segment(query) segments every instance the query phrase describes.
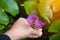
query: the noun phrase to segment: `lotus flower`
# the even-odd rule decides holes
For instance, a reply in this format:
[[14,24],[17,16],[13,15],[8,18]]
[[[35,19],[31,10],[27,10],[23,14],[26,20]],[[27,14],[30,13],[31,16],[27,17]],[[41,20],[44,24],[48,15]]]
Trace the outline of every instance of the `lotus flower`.
[[37,16],[33,13],[32,15],[28,16],[27,21],[30,25],[31,26],[35,25],[34,26],[34,27],[39,29],[40,28],[44,26],[44,22],[43,22],[40,20],[39,20]]
[[32,26],[38,18],[37,17],[37,16],[33,14],[29,16],[28,16],[27,20],[30,25]]
[[35,25],[37,29],[38,27],[38,29],[43,27],[45,23],[40,20],[36,20]]

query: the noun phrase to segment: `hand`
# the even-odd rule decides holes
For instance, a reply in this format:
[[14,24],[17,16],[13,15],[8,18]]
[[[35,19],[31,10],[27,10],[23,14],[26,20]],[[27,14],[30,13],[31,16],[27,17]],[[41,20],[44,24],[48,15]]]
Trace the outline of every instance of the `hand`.
[[41,36],[42,34],[42,29],[36,30],[38,29],[33,29],[33,28],[29,26],[28,21],[27,23],[26,19],[22,18],[19,18],[14,24],[10,30],[5,33],[7,35],[12,39],[10,40],[15,40],[23,38],[37,38]]

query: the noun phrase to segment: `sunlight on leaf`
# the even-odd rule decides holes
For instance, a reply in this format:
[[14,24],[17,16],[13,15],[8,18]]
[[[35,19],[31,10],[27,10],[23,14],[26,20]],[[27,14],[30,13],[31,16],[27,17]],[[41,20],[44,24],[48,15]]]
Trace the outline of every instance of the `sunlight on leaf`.
[[53,12],[56,12],[60,10],[60,0],[53,0],[52,5],[53,3]]
[[48,0],[41,0],[39,4],[38,5],[38,10],[41,16],[49,23],[50,23],[50,19],[51,19],[53,15],[52,16],[52,11],[50,7],[49,6],[48,1],[50,0],[46,1]]

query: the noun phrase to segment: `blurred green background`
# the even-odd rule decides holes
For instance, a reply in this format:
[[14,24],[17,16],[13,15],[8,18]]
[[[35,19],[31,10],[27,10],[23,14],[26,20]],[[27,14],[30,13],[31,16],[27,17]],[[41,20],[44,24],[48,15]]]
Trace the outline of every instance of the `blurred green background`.
[[[53,12],[51,8],[47,8],[48,6],[50,7],[48,4],[50,4],[48,3],[49,2],[49,0],[0,0],[0,35],[9,30],[12,26],[14,22],[19,18],[21,17],[27,18],[29,14],[30,15],[33,11],[40,19],[41,20],[47,23],[44,25],[44,27],[43,27],[43,35],[41,37],[33,39],[32,38],[26,38],[21,40],[60,40],[60,11],[57,12]],[[55,16],[58,15],[58,16]],[[40,1],[41,1],[41,2]],[[40,2],[40,3],[39,2]],[[57,14],[56,14],[57,13]]]

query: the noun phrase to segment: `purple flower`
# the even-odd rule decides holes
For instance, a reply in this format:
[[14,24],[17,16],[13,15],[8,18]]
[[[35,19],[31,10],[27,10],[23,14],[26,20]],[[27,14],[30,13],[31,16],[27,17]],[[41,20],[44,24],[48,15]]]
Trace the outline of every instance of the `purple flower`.
[[33,15],[28,16],[27,20],[31,27],[33,24],[34,24],[37,19],[38,19],[36,15],[32,14]]
[[29,25],[38,29],[44,26],[45,23],[38,19],[39,18],[35,15],[33,14],[29,16],[28,15],[27,21],[29,24]]
[[38,27],[38,29],[43,27],[45,23],[39,20],[36,20],[35,25],[37,29]]

